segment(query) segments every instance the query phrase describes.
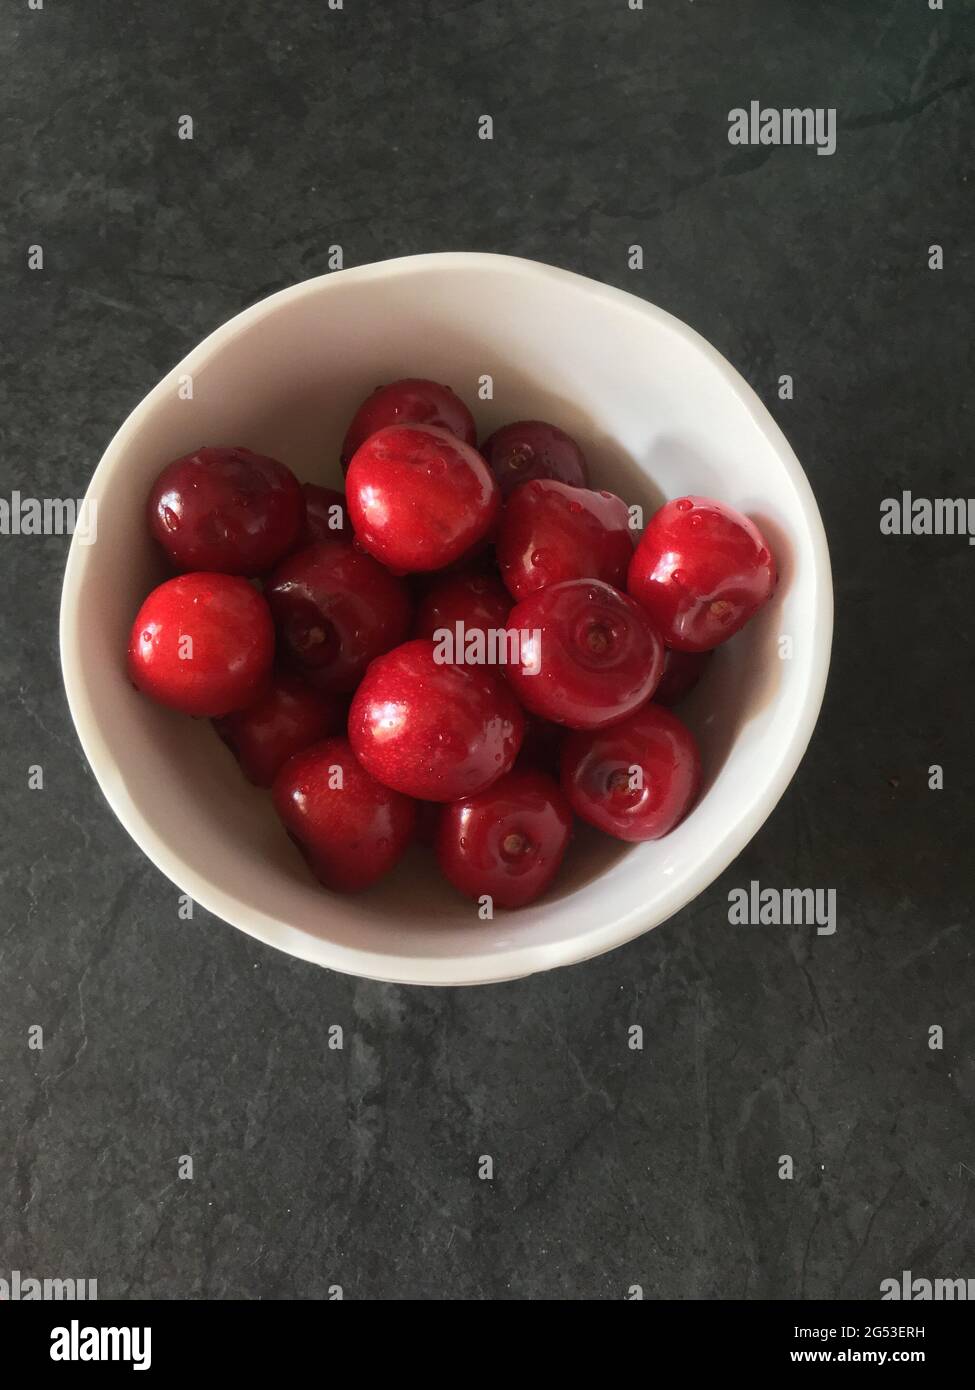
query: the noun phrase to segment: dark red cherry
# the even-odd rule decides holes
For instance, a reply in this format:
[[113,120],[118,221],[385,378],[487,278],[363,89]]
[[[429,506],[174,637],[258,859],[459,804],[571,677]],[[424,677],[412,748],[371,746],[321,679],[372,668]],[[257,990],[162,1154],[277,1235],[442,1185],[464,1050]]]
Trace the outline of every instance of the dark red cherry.
[[562,788],[576,814],[599,829],[624,841],[642,841],[660,838],[670,832],[686,815],[698,795],[701,777],[700,759],[696,743],[688,728],[670,711],[650,702],[615,727],[594,732],[578,732],[568,735],[561,750]]
[[352,532],[347,513],[344,493],[314,484],[306,483],[302,485],[306,506],[306,519],[303,535],[303,544],[337,539],[352,540]]
[[519,908],[533,901],[545,891],[558,871],[570,838],[572,821],[571,811],[555,780],[538,770],[515,770],[500,778],[484,791],[451,803],[442,809],[434,843],[442,873],[461,893],[476,900],[488,895],[499,908]]
[[347,469],[355,452],[372,435],[392,425],[409,424],[434,426],[445,430],[470,445],[476,444],[476,427],[472,416],[466,405],[449,387],[425,379],[402,379],[376,389],[361,405],[353,418],[343,443],[341,457],[343,469]]
[[515,490],[504,506],[496,546],[498,563],[503,580],[517,600],[534,591],[569,579],[592,578],[623,588],[634,544],[626,503],[611,493],[593,491],[550,480],[537,480]]
[[326,737],[345,728],[345,707],[340,698],[319,694],[298,677],[288,672],[279,672],[272,678],[267,693],[245,709],[216,720],[217,731],[234,753],[248,779],[257,786],[270,787],[279,770],[290,757]]
[[677,651],[673,649],[666,649],[663,675],[653,697],[656,703],[669,707],[675,706],[687,696],[698,683],[711,659],[712,652],[694,653]]
[[266,600],[245,578],[209,572],[176,576],[154,589],[142,604],[132,627],[128,651],[128,673],[135,687],[162,705],[199,717],[218,717],[244,708],[262,694],[269,678],[274,652],[274,631]]
[[527,420],[506,425],[494,432],[482,445],[481,452],[491,468],[505,498],[518,486],[534,479],[550,479],[585,489],[588,485],[588,470],[583,452],[572,437],[554,426],[541,421]]
[[326,693],[352,692],[371,660],[401,642],[410,630],[411,604],[406,584],[347,540],[320,541],[293,554],[280,565],[267,582],[266,594],[277,630],[280,655],[315,688]]
[[522,706],[536,715],[573,728],[594,729],[617,723],[653,695],[663,670],[664,650],[658,631],[637,603],[611,586],[597,580],[571,580],[530,594],[509,613],[508,629],[518,631],[519,661],[503,668]]
[[418,426],[393,426],[371,436],[352,457],[347,476],[347,506],[359,545],[384,564],[401,573],[436,570],[452,564],[488,535],[500,508],[500,495],[492,474],[477,451],[445,430]]
[[305,503],[299,483],[290,470],[280,462],[242,448],[208,447],[169,463],[158,476],[148,498],[149,529],[175,567],[184,571],[209,571],[248,576],[262,576],[298,542],[304,525]]
[[413,636],[433,639],[437,631],[456,631],[458,623],[464,632],[497,630],[505,627],[512,604],[511,596],[497,577],[476,568],[472,571],[452,573],[436,580],[418,604],[414,621]]
[[524,716],[503,680],[485,668],[437,662],[435,642],[423,638],[406,643],[372,662],[353,699],[349,719],[349,739],[358,759],[376,779],[410,796],[429,801],[449,801],[481,791],[512,767],[523,738]]
[[753,521],[722,503],[709,498],[688,496],[667,503],[650,519],[629,567],[628,591],[647,609],[670,648],[690,652],[708,651],[736,633],[772,595],[776,584],[776,567],[769,546]]
[[278,814],[317,878],[327,887],[338,892],[354,892],[370,886],[396,865],[412,838],[416,814],[414,802],[375,781],[357,762],[346,739],[337,737],[325,740],[293,756],[281,769],[274,782],[272,796]]

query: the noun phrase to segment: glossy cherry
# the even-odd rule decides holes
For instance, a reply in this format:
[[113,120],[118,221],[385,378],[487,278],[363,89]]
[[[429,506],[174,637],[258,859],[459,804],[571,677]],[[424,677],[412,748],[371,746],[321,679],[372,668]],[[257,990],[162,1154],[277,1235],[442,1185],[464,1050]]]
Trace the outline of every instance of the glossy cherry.
[[653,697],[656,703],[669,707],[675,706],[695,688],[705,671],[712,657],[712,652],[695,653],[678,651],[668,648],[665,654],[663,675]]
[[503,669],[524,708],[543,718],[577,729],[597,729],[619,722],[654,694],[663,669],[664,647],[658,632],[644,611],[632,599],[601,581],[579,579],[557,584],[529,595],[511,610],[507,627],[520,633],[518,662]]
[[345,706],[339,698],[320,694],[295,675],[285,672],[276,672],[265,695],[243,710],[216,720],[217,731],[234,753],[248,779],[257,786],[270,787],[279,770],[290,757],[328,736],[345,729]]
[[302,538],[302,544],[338,539],[352,540],[352,531],[347,512],[344,493],[315,484],[305,483],[302,487],[306,505],[306,518]]
[[586,488],[588,484],[587,464],[582,451],[574,439],[559,428],[541,421],[529,420],[509,424],[495,431],[482,445],[481,452],[491,468],[505,498],[518,486],[534,479],[553,479],[573,486]]
[[675,714],[650,702],[616,726],[598,732],[569,734],[561,751],[561,786],[574,811],[583,819],[614,837],[631,842],[658,839],[675,828],[692,806],[700,789],[701,771],[699,752],[693,736]]
[[534,901],[551,883],[561,863],[570,838],[572,822],[571,808],[554,780],[538,770],[514,770],[479,793],[453,802],[442,809],[434,845],[442,872],[458,891],[476,900],[488,894],[496,907],[517,908]]
[[266,596],[276,624],[281,658],[319,690],[329,693],[351,692],[372,659],[400,643],[409,633],[412,611],[407,585],[347,540],[328,540],[315,543],[291,555],[274,572],[266,585]]
[[441,428],[395,425],[371,436],[352,457],[347,476],[347,505],[358,543],[378,560],[401,573],[442,569],[469,551],[489,533],[500,508],[500,494],[490,470],[476,450]]
[[510,769],[521,746],[525,717],[503,680],[484,667],[440,663],[433,640],[412,640],[373,661],[354,696],[349,717],[349,739],[359,761],[375,778],[407,795],[430,801],[449,801],[481,791]]
[[592,491],[551,480],[536,480],[515,490],[504,506],[496,544],[497,558],[502,578],[516,600],[550,585],[577,578],[593,578],[623,588],[634,545],[626,504],[612,493]]
[[141,606],[132,628],[128,650],[128,672],[134,686],[157,702],[190,715],[215,718],[244,708],[264,692],[274,656],[274,629],[266,601],[248,581],[240,577],[211,573],[192,573],[171,578],[152,591]]
[[700,496],[688,496],[667,503],[650,519],[629,567],[628,589],[656,621],[668,646],[687,652],[707,651],[733,636],[773,594],[777,578],[774,556],[758,528],[749,518],[720,502]]
[[338,737],[325,740],[293,756],[275,777],[272,794],[276,810],[316,877],[328,888],[341,892],[354,892],[370,886],[389,871],[401,857],[413,836],[416,814],[414,802],[377,782],[358,763],[347,740]]
[[294,547],[302,532],[306,506],[300,485],[289,469],[278,461],[243,448],[206,447],[166,465],[155,481],[148,500],[149,529],[177,570],[209,571],[248,576],[263,575]]
[[418,604],[414,621],[413,636],[433,639],[436,631],[456,632],[458,623],[465,633],[505,628],[512,601],[510,594],[498,578],[482,570],[472,570],[443,576],[435,581]]
[[350,425],[342,447],[341,458],[343,468],[347,469],[355,452],[370,436],[387,427],[399,424],[429,425],[442,428],[471,446],[476,443],[476,427],[470,411],[461,399],[448,387],[430,380],[407,378],[377,388],[359,407]]

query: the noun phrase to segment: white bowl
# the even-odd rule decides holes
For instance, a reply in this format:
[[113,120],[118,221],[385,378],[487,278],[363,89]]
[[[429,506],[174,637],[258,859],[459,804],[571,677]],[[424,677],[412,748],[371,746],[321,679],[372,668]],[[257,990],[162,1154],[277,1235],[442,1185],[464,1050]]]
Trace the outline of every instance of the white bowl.
[[[449,253],[411,257],[326,275],[275,294],[216,330],[151,391],[119,430],[94,473],[87,497],[97,503],[97,543],[72,542],[61,599],[61,659],[69,705],[86,756],[113,811],[146,854],[184,893],[227,922],[295,956],[351,974],[404,983],[467,984],[514,978],[598,955],[661,923],[701,893],[747,844],[781,798],[808,744],[822,700],[831,645],[832,595],[827,543],[810,485],[786,440],[749,386],[709,344],[675,318],[635,297],[559,269],[505,256]],[[339,484],[338,450],[347,422],[360,400],[378,384],[406,375],[448,382],[474,409],[481,435],[507,421],[529,417],[551,420],[581,440],[596,483],[651,511],[665,498],[687,492],[716,496],[755,518],[773,546],[782,575],[774,601],[716,656],[705,679],[681,711],[702,742],[706,789],[688,818],[662,841],[626,847],[582,827],[559,880],[540,903],[486,922],[440,878],[427,851],[416,848],[386,881],[358,897],[331,896],[314,881],[276,820],[268,796],[250,787],[209,725],[167,712],[136,693],[126,679],[124,656],[130,624],[143,597],[166,573],[145,532],[145,501],[152,479],[166,462],[203,444],[242,444],[282,459],[304,479]],[[493,400],[479,401],[479,381],[493,380]],[[791,637],[792,657],[781,656],[779,636]]]

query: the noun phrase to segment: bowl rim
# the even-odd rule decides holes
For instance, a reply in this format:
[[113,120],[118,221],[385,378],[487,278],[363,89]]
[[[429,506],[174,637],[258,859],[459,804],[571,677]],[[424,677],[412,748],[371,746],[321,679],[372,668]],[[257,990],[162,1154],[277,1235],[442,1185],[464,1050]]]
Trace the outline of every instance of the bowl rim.
[[278,291],[235,314],[183,357],[134,408],[110,441],[92,475],[85,496],[97,495],[99,485],[122,461],[130,441],[182,373],[195,372],[214,353],[285,304],[324,292],[330,284],[378,281],[416,272],[505,270],[584,292],[608,305],[650,319],[699,350],[733,390],[776,455],[794,487],[813,555],[814,614],[812,666],[802,706],[765,795],[699,863],[693,878],[673,894],[662,915],[639,904],[608,925],[598,923],[578,937],[542,945],[525,945],[463,956],[388,954],[343,945],[311,934],[254,909],[183,864],[128,797],[121,779],[107,775],[115,762],[104,741],[80,670],[78,609],[87,549],[72,537],[62,584],[59,630],[61,668],[69,710],[85,756],[112,811],[142,851],[166,877],[204,909],[255,938],[300,959],[350,975],[396,984],[453,986],[498,983],[595,958],[662,924],[705,890],[743,850],[765,822],[790,784],[811,738],[822,705],[829,668],[833,626],[833,591],[827,538],[811,485],[788,441],[755,391],[715,347],[682,320],[629,292],[546,263],[495,253],[450,251],[400,257],[323,274]]

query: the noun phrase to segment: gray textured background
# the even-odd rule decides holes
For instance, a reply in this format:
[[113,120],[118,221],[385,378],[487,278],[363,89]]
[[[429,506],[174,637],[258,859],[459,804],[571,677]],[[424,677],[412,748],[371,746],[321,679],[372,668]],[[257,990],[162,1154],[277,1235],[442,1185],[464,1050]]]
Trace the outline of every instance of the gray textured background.
[[[348,1298],[618,1298],[638,1282],[649,1297],[875,1298],[886,1275],[975,1276],[971,832],[973,550],[957,538],[882,538],[878,502],[903,487],[933,497],[971,491],[971,2],[948,0],[939,15],[922,0],[649,0],[642,15],[620,0],[372,0],[212,3],[146,0],[0,0],[2,495],[79,496],[111,433],[152,384],[202,336],[263,294],[325,270],[328,244],[341,242],[349,264],[441,248],[498,250],[554,262],[640,294],[689,321],[741,369],[776,415],[804,463],[824,513],[835,565],[837,620],[833,673],[818,731],[793,786],[752,846],[702,898],[660,930],[595,962],[522,982],[463,992],[397,989],[335,976],[270,951],[203,913],[179,922],[175,889],[150,866],[108,811],[77,747],[61,690],[55,627],[66,541],[1,537],[3,710],[0,961],[0,1270],[97,1277],[102,1297],[317,1297],[339,1282]],[[727,113],[755,98],[767,105],[836,105],[838,153],[729,147]],[[727,925],[727,891],[750,881],[838,890],[838,933]],[[775,399],[779,373],[795,374],[796,400]],[[481,112],[495,116],[493,145],[474,138]],[[645,244],[646,270],[627,271],[626,247]],[[44,273],[27,271],[26,246],[44,244]],[[476,1180],[476,1155],[492,1153],[495,1182]],[[177,1155],[194,1155],[196,1179],[176,1181]],[[345,1052],[326,1049],[330,1023],[346,1029]],[[946,269],[927,270],[930,243],[945,245]],[[944,764],[945,790],[927,790],[927,767]],[[645,1051],[627,1050],[629,1024],[644,1025]],[[175,138],[181,113],[197,122],[192,144]],[[44,791],[27,790],[30,763],[44,765]],[[796,1180],[777,1179],[781,1153],[794,1155]],[[32,1023],[44,1025],[44,1051],[26,1049]],[[944,1051],[927,1048],[931,1024],[944,1026]]]

